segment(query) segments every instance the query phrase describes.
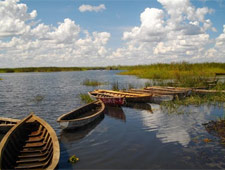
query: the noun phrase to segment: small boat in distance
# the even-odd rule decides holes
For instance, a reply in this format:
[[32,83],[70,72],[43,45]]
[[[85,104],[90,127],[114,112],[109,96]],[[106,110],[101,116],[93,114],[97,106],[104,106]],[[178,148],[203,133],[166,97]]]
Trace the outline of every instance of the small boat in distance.
[[88,95],[93,99],[100,99],[104,104],[108,105],[117,106],[121,106],[125,104],[125,98],[123,97],[114,97],[109,95],[101,94],[94,92],[88,92]]
[[34,114],[30,114],[29,116],[20,121],[8,131],[8,132],[3,138],[0,144],[0,169],[55,169],[59,161],[60,151],[58,139],[55,132],[49,124]]
[[70,112],[62,115],[57,119],[57,121],[60,125],[60,127],[64,130],[69,130],[81,127],[86,125],[92,122],[96,119],[102,115],[105,109],[105,105],[104,104],[101,100],[97,100],[97,101],[92,102]]
[[19,119],[8,118],[0,117],[0,133],[4,133],[3,134],[8,132],[14,125],[20,121]]

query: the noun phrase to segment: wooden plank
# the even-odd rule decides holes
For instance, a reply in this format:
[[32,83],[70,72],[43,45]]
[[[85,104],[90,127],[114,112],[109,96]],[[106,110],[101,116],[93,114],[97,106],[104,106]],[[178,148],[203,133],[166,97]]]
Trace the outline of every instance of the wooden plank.
[[193,92],[203,94],[210,94],[221,93],[225,93],[225,90],[217,91],[219,90],[212,90],[198,89],[193,89]]

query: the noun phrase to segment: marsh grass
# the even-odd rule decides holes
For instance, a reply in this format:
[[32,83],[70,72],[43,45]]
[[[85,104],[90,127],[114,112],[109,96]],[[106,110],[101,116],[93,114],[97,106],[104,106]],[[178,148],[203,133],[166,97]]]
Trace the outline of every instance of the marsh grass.
[[199,63],[193,64],[185,62],[181,62],[183,63],[160,64],[145,65],[131,66],[122,67],[119,69],[128,70],[120,73],[118,74],[125,75],[135,75],[140,78],[145,78],[155,80],[174,80],[174,84],[175,86],[188,87],[206,87],[207,85],[208,80],[216,79],[215,78],[215,73],[225,73],[225,63]]
[[88,86],[98,86],[108,84],[106,82],[102,82],[95,80],[85,79],[82,83],[83,85]]
[[161,107],[162,109],[166,109],[168,112],[169,113],[182,113],[182,106],[187,106],[191,105],[198,106],[205,104],[210,104],[222,106],[225,108],[225,94],[223,93],[216,93],[218,94],[214,94],[200,95],[194,94],[190,96],[183,99],[180,99],[176,98],[176,99],[172,101],[164,102],[161,103]]
[[89,103],[95,101],[87,94],[83,93],[82,92],[79,96],[82,102],[83,101],[85,103]]
[[117,82],[119,81],[115,81],[110,85],[112,86],[111,89],[115,91],[124,90],[129,90],[135,88],[135,85],[130,83],[124,83],[124,84]]
[[112,90],[117,91],[121,90],[120,89],[119,86],[119,82],[118,81],[114,81],[112,84]]

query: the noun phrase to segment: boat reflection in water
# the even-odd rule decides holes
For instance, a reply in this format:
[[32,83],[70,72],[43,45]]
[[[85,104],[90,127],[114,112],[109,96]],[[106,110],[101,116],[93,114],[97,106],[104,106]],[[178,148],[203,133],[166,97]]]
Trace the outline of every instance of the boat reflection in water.
[[127,103],[123,106],[128,107],[140,110],[145,110],[150,112],[153,113],[151,105],[148,103],[137,103],[125,102]]
[[82,139],[89,134],[92,130],[96,128],[104,118],[104,114],[101,115],[101,116],[94,121],[82,127],[71,130],[63,131],[61,131],[60,137],[60,141],[63,143],[68,143]]
[[116,119],[118,119],[124,122],[126,122],[126,116],[124,112],[123,113],[123,109],[119,106],[115,107],[111,106],[106,106],[105,110],[105,114],[108,116],[112,117]]

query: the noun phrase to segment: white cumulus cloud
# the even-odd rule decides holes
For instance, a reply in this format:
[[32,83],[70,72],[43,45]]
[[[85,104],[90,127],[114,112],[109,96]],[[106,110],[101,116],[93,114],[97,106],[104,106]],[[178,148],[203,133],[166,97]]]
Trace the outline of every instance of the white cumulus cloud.
[[[206,7],[201,8],[197,8],[192,5],[189,0],[157,0],[163,7],[163,9],[151,8],[146,8],[140,15],[140,20],[141,24],[132,28],[132,29],[123,33],[123,39],[126,44],[122,47],[115,50],[108,58],[117,61],[122,60],[128,64],[140,64],[160,62],[176,62],[185,60],[188,61],[220,61],[225,61],[225,57],[222,54],[224,43],[224,33],[219,36],[215,41],[216,41],[215,47],[209,50],[208,48],[213,42],[208,33],[209,30],[216,31],[216,29],[212,26],[212,22],[206,18],[206,14],[210,14],[214,11]],[[217,54],[220,50],[220,58],[216,60],[216,56],[213,59],[212,54]]]
[[0,37],[9,36],[20,35],[29,31],[30,31],[31,28],[29,24],[28,25],[28,21],[33,19],[35,18],[37,14],[36,10],[34,10],[30,13],[27,13],[27,8],[26,4],[18,4],[16,3],[20,1],[18,0],[7,0],[3,1],[0,1]]
[[62,66],[97,65],[107,55],[108,51],[106,47],[105,47],[111,35],[106,32],[96,32],[90,33],[86,30],[82,30],[79,25],[69,18],[65,18],[63,22],[59,22],[57,27],[41,23],[35,26],[30,26],[28,21],[35,21],[36,11],[29,13],[27,11],[27,6],[17,0],[0,1],[0,14],[1,18],[0,23],[0,34],[2,38],[0,36],[0,67],[10,67],[33,66],[47,66],[51,65]]
[[100,4],[99,6],[95,6],[83,4],[83,5],[80,6],[79,9],[80,12],[88,12],[86,11],[91,12],[95,11],[93,12],[99,12],[105,10],[106,8],[104,4]]

